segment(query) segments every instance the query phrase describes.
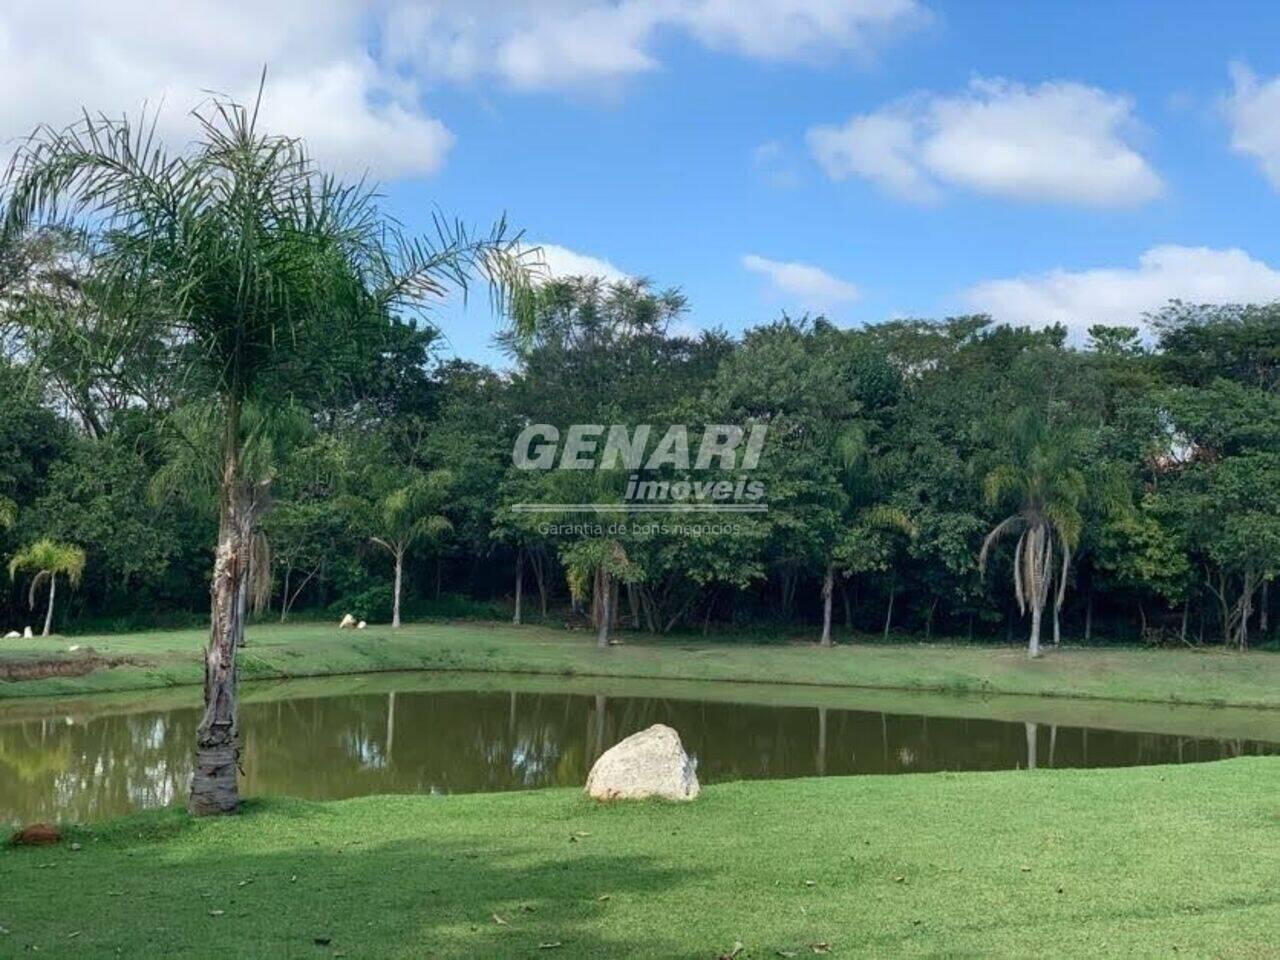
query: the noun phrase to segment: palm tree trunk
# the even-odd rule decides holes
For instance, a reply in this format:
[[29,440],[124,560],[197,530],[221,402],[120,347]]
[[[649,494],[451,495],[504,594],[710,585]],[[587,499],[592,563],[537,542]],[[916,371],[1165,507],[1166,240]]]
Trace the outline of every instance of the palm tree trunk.
[[606,648],[609,642],[609,635],[612,618],[611,602],[613,589],[610,572],[602,565],[598,574],[598,603],[597,614],[598,618],[597,647]]
[[211,587],[211,630],[205,658],[204,698],[205,710],[197,730],[196,760],[188,806],[189,813],[199,816],[234,812],[238,805],[237,767],[239,758],[237,650],[244,636],[243,614],[254,512],[251,494],[239,477],[238,422],[233,412],[228,423],[221,496],[220,524]]
[[833,564],[828,563],[825,573],[822,588],[823,610],[823,626],[821,640],[821,645],[828,647],[832,645],[831,631],[834,576]]
[[522,548],[517,549],[515,584],[515,600],[514,607],[513,624],[517,625],[521,624],[522,602],[522,591],[524,556],[524,552]]
[[639,601],[636,589],[634,583],[627,583],[627,594],[629,605],[631,620],[631,627],[637,631],[641,629],[641,621]]
[[50,579],[49,593],[47,611],[42,636],[48,637],[51,632],[55,600],[57,576],[56,572],[51,572]]
[[1031,630],[1029,642],[1029,657],[1036,658],[1040,656],[1040,634],[1043,606],[1042,602],[1033,602],[1032,607],[1032,617]]
[[402,584],[403,548],[397,545],[394,556],[395,561],[394,574],[392,629],[399,629],[401,625],[400,607]]
[[886,642],[889,638],[892,622],[893,613],[896,594],[896,577],[892,577],[890,583],[890,589],[886,616],[883,633],[883,638]]
[[544,620],[547,615],[547,592],[545,580],[544,559],[536,551],[531,557],[535,581],[539,594],[540,615]]

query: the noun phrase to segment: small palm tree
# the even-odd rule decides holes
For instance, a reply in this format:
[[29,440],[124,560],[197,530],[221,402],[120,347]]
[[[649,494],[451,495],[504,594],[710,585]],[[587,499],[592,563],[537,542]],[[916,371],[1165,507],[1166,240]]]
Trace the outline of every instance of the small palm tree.
[[0,529],[6,529],[12,526],[16,520],[17,514],[17,508],[15,503],[6,497],[0,496]]
[[86,562],[84,551],[75,545],[59,543],[48,538],[44,538],[30,545],[12,558],[9,565],[10,576],[15,579],[20,572],[35,571],[29,590],[29,606],[34,610],[36,594],[40,586],[47,580],[49,584],[47,611],[42,636],[49,636],[52,625],[58,575],[64,575],[73,587],[79,584]]
[[1056,635],[1057,615],[1064,601],[1072,554],[1081,539],[1086,483],[1084,473],[1076,465],[1074,438],[1070,431],[1056,430],[1035,410],[1023,409],[1010,422],[1010,460],[991,469],[984,481],[984,497],[993,508],[1009,502],[1015,510],[986,535],[979,554],[979,570],[984,574],[992,546],[1003,537],[1018,533],[1013,559],[1013,581],[1015,596],[1021,613],[1031,612],[1030,657],[1040,656],[1040,631],[1045,605],[1053,591]]
[[369,539],[390,553],[394,561],[394,577],[392,627],[397,630],[401,625],[401,603],[403,560],[408,549],[420,541],[438,541],[452,531],[452,524],[441,511],[453,479],[447,471],[437,470],[417,478],[383,495],[373,507],[372,527],[379,532]]

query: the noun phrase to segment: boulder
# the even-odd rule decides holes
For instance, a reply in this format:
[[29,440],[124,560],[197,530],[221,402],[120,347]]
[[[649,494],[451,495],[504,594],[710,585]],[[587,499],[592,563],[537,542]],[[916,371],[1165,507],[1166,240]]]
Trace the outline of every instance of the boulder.
[[356,624],[356,630],[363,630],[367,628],[367,624],[366,621],[362,620]]
[[341,619],[339,626],[340,629],[355,629],[357,624],[356,618],[348,613]]
[[29,639],[34,637],[34,633],[32,628],[29,626],[25,626],[22,636],[25,638]]
[[678,733],[668,726],[656,724],[623,740],[603,753],[593,766],[587,780],[585,792],[596,800],[637,799],[653,797],[682,801],[691,800],[698,796],[700,788],[696,773],[696,762],[685,753]]
[[40,846],[56,844],[62,839],[58,827],[45,823],[36,823],[25,827],[15,832],[11,838],[11,843],[16,846]]
[[9,631],[4,635],[4,639],[21,638],[22,634],[17,631]]

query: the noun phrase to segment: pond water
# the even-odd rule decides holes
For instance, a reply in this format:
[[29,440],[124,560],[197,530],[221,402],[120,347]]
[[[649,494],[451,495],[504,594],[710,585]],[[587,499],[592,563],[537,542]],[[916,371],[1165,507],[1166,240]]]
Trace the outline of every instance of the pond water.
[[[328,799],[379,793],[464,793],[581,785],[594,759],[617,740],[659,721],[674,727],[697,762],[702,783],[763,778],[1063,767],[1101,767],[1205,761],[1247,754],[1280,753],[1280,717],[1277,712],[1085,705],[1013,698],[985,700],[750,685],[657,683],[409,674],[245,686],[242,707],[244,793]],[[189,783],[199,690],[56,701],[0,701],[0,822],[89,821],[182,801]]]

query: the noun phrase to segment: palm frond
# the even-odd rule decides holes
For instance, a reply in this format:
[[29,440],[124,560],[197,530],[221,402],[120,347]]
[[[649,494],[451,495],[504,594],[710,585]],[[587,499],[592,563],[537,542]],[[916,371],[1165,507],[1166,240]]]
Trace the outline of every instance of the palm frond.
[[984,498],[989,506],[997,506],[1006,495],[1017,490],[1020,485],[1021,479],[1015,467],[1009,464],[1001,464],[992,469],[984,478],[983,487]]
[[1013,515],[1000,522],[995,528],[990,531],[984,539],[979,552],[978,563],[980,575],[985,575],[987,560],[992,546],[1003,536],[1011,532],[1020,525],[1025,524],[1025,519],[1020,515]]
[[20,573],[28,571],[35,573],[37,577],[44,575],[63,575],[74,586],[79,585],[86,563],[84,550],[72,544],[63,543],[47,538],[42,538],[27,546],[12,557],[8,567],[11,579],[15,579]]

